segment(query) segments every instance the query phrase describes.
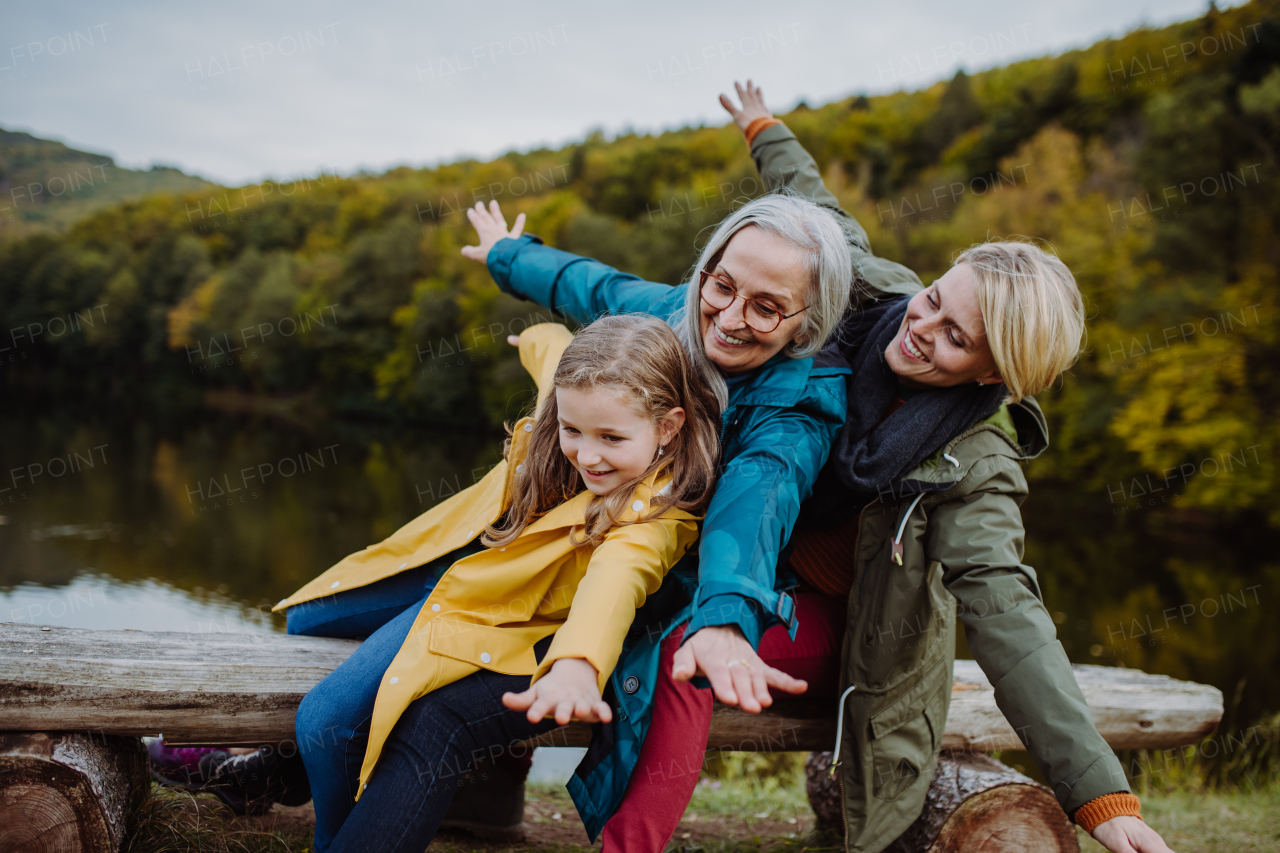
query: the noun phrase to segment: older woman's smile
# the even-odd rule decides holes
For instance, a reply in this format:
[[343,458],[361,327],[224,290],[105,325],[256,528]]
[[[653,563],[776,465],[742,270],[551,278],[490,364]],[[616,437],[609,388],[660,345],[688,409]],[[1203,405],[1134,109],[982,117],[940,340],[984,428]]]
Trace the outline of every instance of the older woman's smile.
[[716,323],[712,320],[712,324],[717,341],[724,345],[734,347],[738,347],[750,345],[753,341],[746,339],[737,337],[726,332]]

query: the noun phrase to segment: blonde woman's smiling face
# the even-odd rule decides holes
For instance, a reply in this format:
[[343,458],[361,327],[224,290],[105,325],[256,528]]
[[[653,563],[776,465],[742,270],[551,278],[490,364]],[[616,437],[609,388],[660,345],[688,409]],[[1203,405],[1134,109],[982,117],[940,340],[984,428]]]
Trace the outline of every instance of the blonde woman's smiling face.
[[905,316],[897,334],[887,347],[884,354],[887,364],[903,383],[912,387],[948,387],[970,382],[999,383],[1001,379],[986,338],[985,325],[977,299],[976,284],[971,267],[967,264],[957,264],[928,288],[910,298]]
[[560,449],[579,472],[585,486],[594,495],[601,496],[645,473],[661,448],[669,443],[684,423],[684,409],[673,408],[661,424],[654,424],[650,418],[637,411],[627,390],[613,387],[586,388],[559,388],[555,389],[558,412]]

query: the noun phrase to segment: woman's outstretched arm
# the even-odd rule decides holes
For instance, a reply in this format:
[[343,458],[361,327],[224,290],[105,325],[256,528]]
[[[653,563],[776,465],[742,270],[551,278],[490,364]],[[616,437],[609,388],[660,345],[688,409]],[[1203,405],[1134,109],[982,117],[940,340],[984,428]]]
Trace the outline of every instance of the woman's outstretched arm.
[[727,95],[720,95],[720,102],[746,137],[764,186],[771,192],[786,188],[814,201],[836,215],[846,233],[858,286],[854,289],[855,302],[868,295],[913,295],[924,288],[915,272],[898,263],[876,256],[872,251],[867,233],[854,216],[844,209],[826,186],[816,162],[788,128],[772,115],[764,103],[762,90],[748,80],[745,86],[734,84],[743,107],[738,108]]
[[466,212],[477,233],[478,245],[465,247],[461,250],[464,257],[485,264],[500,290],[543,306],[580,324],[588,324],[604,314],[645,313],[669,322],[683,305],[684,289],[646,281],[593,260],[543,245],[537,237],[523,235],[524,215],[520,214],[509,231],[497,201],[491,201],[488,210],[480,203]]

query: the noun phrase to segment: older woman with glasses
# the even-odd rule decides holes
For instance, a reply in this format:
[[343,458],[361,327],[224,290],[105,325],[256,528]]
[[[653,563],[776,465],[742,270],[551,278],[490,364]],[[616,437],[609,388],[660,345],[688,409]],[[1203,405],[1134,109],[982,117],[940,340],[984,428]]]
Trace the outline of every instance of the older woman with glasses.
[[[722,476],[703,523],[699,548],[674,568],[664,585],[639,613],[605,696],[616,710],[614,723],[600,727],[591,748],[568,785],[592,838],[605,828],[605,849],[625,849],[644,828],[610,820],[644,751],[658,747],[645,740],[653,717],[664,726],[696,723],[707,691],[672,681],[670,661],[680,647],[691,668],[709,681],[718,699],[755,713],[771,703],[770,687],[798,694],[806,683],[760,663],[754,651],[765,631],[775,624],[794,634],[797,623],[794,600],[784,592],[795,580],[775,571],[802,503],[809,494],[845,415],[847,367],[838,359],[827,365],[814,359],[848,308],[852,272],[845,235],[833,214],[808,200],[783,193],[754,200],[725,218],[704,250],[689,281],[682,287],[646,282],[595,261],[544,246],[536,237],[522,236],[523,214],[509,231],[496,203],[468,211],[480,244],[462,249],[466,257],[485,263],[500,289],[586,324],[602,314],[647,313],[670,322],[721,405]],[[497,794],[469,784],[455,801],[481,796],[490,805]],[[669,697],[655,715],[654,695]],[[517,826],[520,816],[512,813],[507,824]]]

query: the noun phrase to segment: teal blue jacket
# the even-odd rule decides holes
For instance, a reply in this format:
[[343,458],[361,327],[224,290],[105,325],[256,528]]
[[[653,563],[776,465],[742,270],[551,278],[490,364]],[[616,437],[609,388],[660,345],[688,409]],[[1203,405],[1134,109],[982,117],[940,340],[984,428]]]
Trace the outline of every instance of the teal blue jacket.
[[[595,726],[592,746],[567,786],[593,840],[620,803],[649,724],[658,667],[660,642],[672,628],[688,621],[685,639],[704,626],[737,625],[755,648],[767,628],[779,623],[795,634],[794,601],[785,591],[796,582],[790,572],[777,572],[801,504],[808,496],[846,414],[846,365],[817,365],[812,358],[792,359],[780,353],[732,389],[721,419],[721,478],[702,524],[699,545],[670,572],[661,589],[639,611],[605,694],[616,710],[615,723]],[[598,262],[545,246],[534,236],[500,240],[490,251],[487,267],[501,290],[536,303],[583,325],[605,314],[646,313],[674,325],[684,313],[687,288],[647,282]]]

